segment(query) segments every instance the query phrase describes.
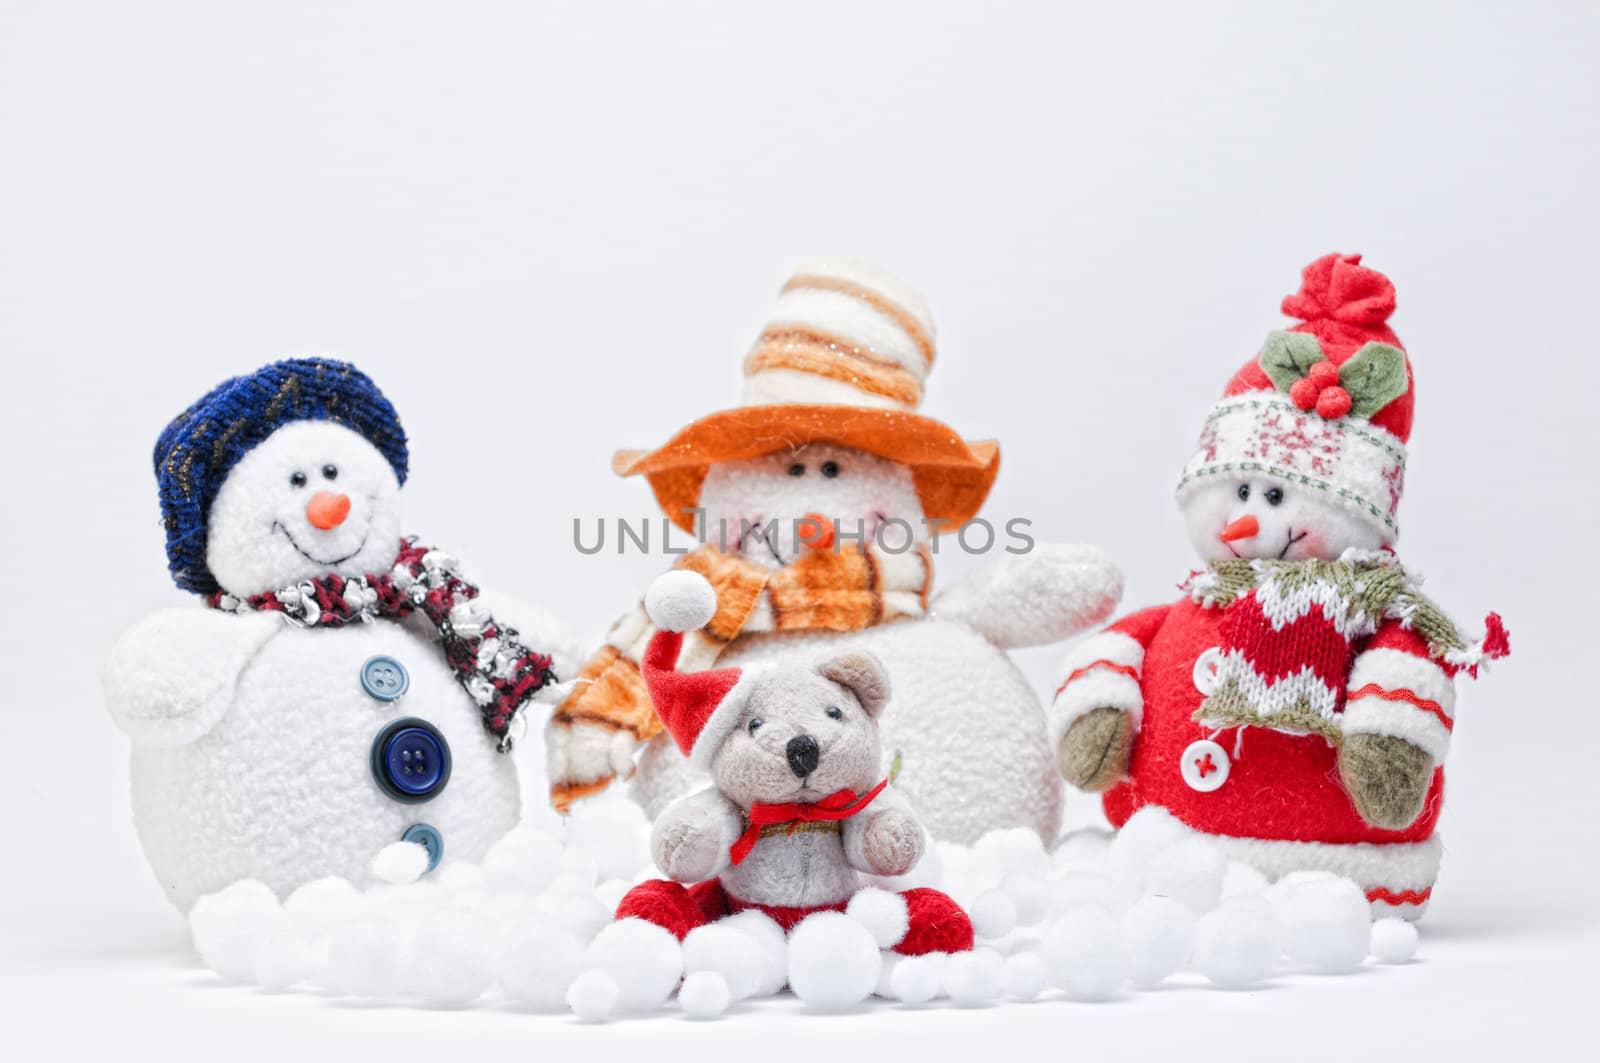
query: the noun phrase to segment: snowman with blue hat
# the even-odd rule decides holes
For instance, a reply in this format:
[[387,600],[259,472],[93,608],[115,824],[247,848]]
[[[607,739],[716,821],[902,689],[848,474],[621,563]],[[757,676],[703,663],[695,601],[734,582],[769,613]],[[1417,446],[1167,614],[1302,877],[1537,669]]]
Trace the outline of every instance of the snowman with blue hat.
[[481,596],[452,556],[402,536],[402,487],[407,475],[408,443],[394,408],[365,374],[343,362],[299,358],[223,382],[172,421],[156,444],[154,457],[172,579],[208,607],[165,609],[136,624],[112,648],[103,677],[108,709],[131,739],[134,820],[147,857],[170,898],[181,908],[241,878],[259,879],[281,895],[312,879],[333,875],[361,883],[375,854],[398,840],[424,847],[430,870],[442,860],[476,861],[520,819],[519,783],[510,749],[527,705],[556,678],[549,652],[556,625],[548,615],[508,599]]

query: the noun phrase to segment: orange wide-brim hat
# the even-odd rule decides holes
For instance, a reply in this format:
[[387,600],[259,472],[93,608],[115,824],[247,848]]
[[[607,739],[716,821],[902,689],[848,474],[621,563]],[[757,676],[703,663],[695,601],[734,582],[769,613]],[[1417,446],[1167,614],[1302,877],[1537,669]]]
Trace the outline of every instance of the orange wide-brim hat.
[[970,442],[939,421],[906,411],[827,404],[786,404],[734,408],[709,415],[685,427],[664,445],[652,451],[622,450],[613,457],[613,470],[620,476],[645,475],[663,512],[680,528],[693,533],[700,489],[711,464],[755,458],[813,443],[825,442],[863,451],[910,467],[925,517],[943,526],[958,526],[978,514],[999,471],[999,444],[990,440]]
[[862,451],[910,467],[926,518],[941,528],[956,527],[978,514],[999,470],[999,447],[994,441],[968,442],[947,425],[916,412],[935,356],[933,320],[918,293],[881,270],[855,260],[823,259],[802,264],[781,290],[776,308],[743,364],[745,383],[742,405],[703,417],[653,451],[618,451],[612,465],[619,476],[646,475],[663,510],[678,526],[692,533],[701,487],[711,464],[751,459],[821,441]]

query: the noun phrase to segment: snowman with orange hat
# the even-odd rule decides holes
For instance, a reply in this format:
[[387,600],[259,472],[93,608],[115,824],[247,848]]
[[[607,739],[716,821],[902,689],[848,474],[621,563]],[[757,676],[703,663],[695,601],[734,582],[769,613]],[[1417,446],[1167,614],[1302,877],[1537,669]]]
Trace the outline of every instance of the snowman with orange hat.
[[[618,474],[646,476],[665,515],[703,542],[677,564],[708,579],[720,605],[709,623],[686,642],[676,667],[691,672],[864,650],[885,663],[897,694],[880,719],[886,749],[900,761],[897,789],[911,801],[935,837],[970,842],[992,829],[1023,826],[1051,840],[1060,825],[1061,795],[1038,698],[1004,651],[1061,640],[1106,618],[1121,593],[1121,576],[1097,547],[1040,545],[1025,553],[1004,555],[937,596],[931,592],[938,531],[955,529],[977,515],[999,469],[997,444],[967,441],[951,428],[917,412],[935,353],[933,320],[922,299],[900,281],[861,262],[831,259],[806,263],[789,279],[744,365],[744,403],[701,419],[652,452],[620,451],[613,464]],[[703,782],[662,729],[639,669],[654,628],[641,605],[619,620],[553,716],[545,738],[552,795],[558,809],[631,776],[634,795],[652,815]]]
[[1050,714],[1061,774],[1080,789],[1101,792],[1107,817],[1118,828],[1143,806],[1158,806],[1271,876],[1304,869],[1329,870],[1359,882],[1375,909],[1416,917],[1428,902],[1437,873],[1444,759],[1455,723],[1453,678],[1509,651],[1506,632],[1492,613],[1484,640],[1469,645],[1392,552],[1414,402],[1411,365],[1387,321],[1396,304],[1392,283],[1352,255],[1334,254],[1306,266],[1301,290],[1281,307],[1301,323],[1268,336],[1261,352],[1234,377],[1207,418],[1177,491],[1192,543],[1209,567],[1189,578],[1184,599],[1129,615],[1073,649]]

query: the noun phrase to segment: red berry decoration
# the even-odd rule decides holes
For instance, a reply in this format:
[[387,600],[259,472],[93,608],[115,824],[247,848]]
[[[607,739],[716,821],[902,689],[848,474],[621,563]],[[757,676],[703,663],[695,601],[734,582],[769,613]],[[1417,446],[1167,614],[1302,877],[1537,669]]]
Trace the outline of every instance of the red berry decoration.
[[1310,378],[1303,378],[1298,380],[1292,385],[1289,393],[1292,400],[1298,408],[1304,411],[1309,411],[1318,404],[1319,394],[1319,387]]
[[1330,420],[1342,417],[1352,409],[1352,400],[1348,392],[1341,386],[1334,386],[1322,390],[1315,400],[1316,411],[1323,419]]
[[1310,380],[1320,390],[1339,385],[1339,370],[1331,361],[1323,360],[1310,365],[1308,376]]

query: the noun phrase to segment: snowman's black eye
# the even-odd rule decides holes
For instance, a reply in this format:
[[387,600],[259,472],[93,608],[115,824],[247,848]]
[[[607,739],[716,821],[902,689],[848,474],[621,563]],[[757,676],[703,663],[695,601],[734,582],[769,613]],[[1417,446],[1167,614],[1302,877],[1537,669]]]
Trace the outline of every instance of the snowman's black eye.
[[827,478],[833,478],[839,476],[840,468],[837,462],[831,461],[826,461],[821,465],[820,470],[823,476]]
[[1237,497],[1242,501],[1248,500],[1250,493],[1250,488],[1248,484],[1241,484],[1237,490]]
[[1284,493],[1282,489],[1277,487],[1272,487],[1267,490],[1264,496],[1269,505],[1273,506],[1277,506],[1281,504],[1284,498]]
[[747,726],[748,733],[754,735],[764,724],[764,719],[757,717],[750,720]]
[[338,468],[332,464],[327,464],[322,467],[322,474],[324,478],[331,481],[337,478],[338,474]]
[[307,482],[307,477],[303,472],[297,471],[290,475],[289,480],[292,487],[299,488],[304,487]]
[[791,465],[788,471],[791,476],[796,477],[803,476],[806,470],[805,465],[801,463],[796,463]]
[[842,709],[836,706],[830,706],[825,709],[825,715],[834,720],[839,720],[843,718],[843,713]]

